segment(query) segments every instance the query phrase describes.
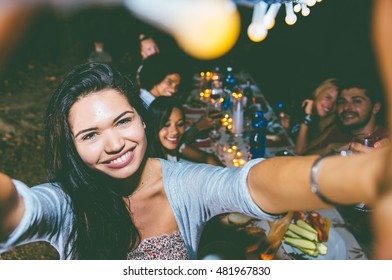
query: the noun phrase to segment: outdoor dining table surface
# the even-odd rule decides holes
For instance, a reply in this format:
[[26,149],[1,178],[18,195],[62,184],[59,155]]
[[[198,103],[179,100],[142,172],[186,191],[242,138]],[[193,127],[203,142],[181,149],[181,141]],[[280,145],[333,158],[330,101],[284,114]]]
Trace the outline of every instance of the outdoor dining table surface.
[[[230,167],[234,166],[233,158],[241,159],[246,162],[248,158],[249,132],[250,122],[244,121],[244,129],[242,135],[235,135],[227,131],[225,127],[219,127],[220,138],[213,140],[206,136],[196,140],[194,145],[208,152],[216,154],[225,165]],[[350,231],[348,226],[337,209],[333,208],[331,209],[317,210],[323,217],[330,219],[332,238],[329,250],[335,250],[327,255],[334,259],[368,259],[369,248],[363,248],[354,236]],[[269,158],[282,155],[296,156],[293,152],[294,148],[294,143],[281,125],[277,116],[274,111],[257,86],[250,75],[242,71],[239,78],[243,81],[249,78],[252,82],[252,89],[258,101],[262,103],[264,114],[268,121],[268,125],[265,158]],[[296,254],[293,254],[292,250],[282,243],[274,259],[296,259]],[[186,105],[185,110],[188,119],[194,121],[204,113],[203,108],[192,108]],[[229,153],[228,149],[234,146],[235,150]],[[198,93],[196,89],[193,94],[195,95]],[[235,152],[240,152],[239,157]]]

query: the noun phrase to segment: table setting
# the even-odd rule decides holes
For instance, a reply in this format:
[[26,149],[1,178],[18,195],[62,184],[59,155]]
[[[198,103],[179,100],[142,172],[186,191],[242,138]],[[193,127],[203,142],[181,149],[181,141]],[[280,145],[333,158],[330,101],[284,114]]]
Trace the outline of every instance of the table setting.
[[[262,111],[266,126],[263,131],[265,139],[263,157],[268,158],[279,156],[296,156],[294,152],[295,143],[290,138],[281,124],[278,117],[250,75],[244,71],[234,74],[230,68],[229,79],[236,80],[236,85],[231,87],[230,106],[225,105],[225,99],[230,98],[223,93],[227,90],[229,84],[215,81],[226,79],[223,74],[212,71],[202,72],[195,74],[195,86],[184,108],[188,124],[198,120],[200,116],[212,109],[223,111],[223,117],[212,130],[198,138],[194,145],[199,148],[210,153],[214,153],[227,167],[238,167],[244,165],[252,156],[251,140],[254,135],[255,125],[253,115],[257,112]],[[368,259],[368,248],[363,248],[350,231],[349,227],[337,209],[334,208],[316,211],[322,218],[328,220],[328,238],[319,248],[327,248],[325,252],[320,249],[320,253],[305,253],[285,240],[290,224],[296,224],[292,213],[275,223],[243,217],[243,223],[233,221],[238,213],[231,213],[214,217],[208,224],[201,240],[200,247],[200,259],[214,259],[208,254],[209,250],[222,251],[215,259],[269,259],[296,260],[351,260]],[[245,88],[250,88],[253,95],[244,102]],[[211,94],[217,84],[222,89],[219,96]],[[245,105],[251,98],[252,102],[249,106]],[[222,230],[225,234],[226,238],[222,238]],[[197,108],[191,105],[197,103]],[[226,250],[229,245],[232,250]],[[271,234],[274,230],[279,233]],[[318,246],[303,242],[311,246]]]

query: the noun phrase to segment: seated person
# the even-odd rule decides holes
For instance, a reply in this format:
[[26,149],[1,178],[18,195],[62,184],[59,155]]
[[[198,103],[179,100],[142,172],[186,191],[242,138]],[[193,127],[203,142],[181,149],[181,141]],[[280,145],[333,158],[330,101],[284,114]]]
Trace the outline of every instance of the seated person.
[[[337,127],[335,114],[336,106],[336,101],[338,93],[338,81],[335,79],[327,79],[318,86],[313,93],[313,99],[307,99],[303,101],[302,106],[304,109],[305,116],[303,122],[299,125],[299,129],[296,140],[295,153],[300,155],[309,153],[314,148],[324,144],[326,139],[330,136],[332,131],[334,131],[333,137],[338,141],[348,141],[349,137],[346,132],[340,131]],[[298,127],[298,126],[298,125],[292,128]]]
[[150,156],[175,161],[182,159],[194,162],[205,163],[220,166],[224,166],[218,158],[214,155],[203,151],[195,147],[184,142],[183,136],[185,131],[185,114],[181,103],[173,97],[159,96],[151,104],[148,110],[150,122],[147,128],[148,138],[149,143],[148,147],[150,150]]
[[157,44],[153,38],[144,34],[140,34],[139,36],[140,46],[140,54],[142,58],[142,59],[146,59],[148,57],[159,53],[161,51],[160,50]]
[[147,109],[155,98],[159,96],[172,96],[176,94],[178,90],[178,87],[181,81],[181,77],[179,68],[174,62],[170,61],[161,55],[156,54],[147,58],[144,63],[144,65],[140,73],[140,96],[146,109]]
[[136,72],[136,75],[135,80],[136,84],[140,86],[140,72],[143,66],[143,63],[145,59],[153,55],[161,53],[160,52],[160,50],[156,42],[153,38],[149,36],[144,34],[140,34],[139,36],[140,52],[141,61],[139,66]]
[[[315,150],[309,151],[309,154],[322,154],[334,150],[346,150],[350,149],[356,151],[367,151],[373,147],[377,148],[389,144],[388,133],[379,118],[382,105],[378,91],[363,81],[347,81],[341,84],[337,100],[337,108],[336,115],[341,128],[349,134],[350,138],[346,142],[334,140],[334,133],[338,129],[334,129],[326,141],[326,145]],[[370,148],[366,147],[362,144],[357,142],[361,138],[366,138],[371,141]]]
[[[148,57],[145,62],[140,74],[140,96],[146,109],[147,109],[156,97],[163,96],[176,96],[181,82],[181,72],[180,67],[167,58],[159,54]],[[217,118],[221,117],[224,114],[220,112],[212,115],[205,114],[186,131],[185,141],[189,144],[193,143],[201,133],[213,127]]]
[[[385,142],[379,142],[384,139],[388,139],[388,132],[382,123],[379,117],[382,108],[382,104],[378,92],[369,87],[359,82],[353,82],[343,85],[338,97],[337,104],[337,109],[338,117],[344,128],[348,130],[353,139],[369,139],[372,143],[367,146],[372,147],[377,143],[376,147]],[[355,141],[351,141],[350,145],[350,149],[357,150],[361,148]]]

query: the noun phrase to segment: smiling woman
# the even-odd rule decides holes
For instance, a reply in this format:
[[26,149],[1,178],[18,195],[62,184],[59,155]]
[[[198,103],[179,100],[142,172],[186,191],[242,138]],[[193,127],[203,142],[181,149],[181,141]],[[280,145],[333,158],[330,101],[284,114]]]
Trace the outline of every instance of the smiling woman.
[[304,154],[312,152],[312,150],[321,148],[328,144],[326,141],[332,132],[338,132],[342,135],[335,135],[337,141],[342,141],[346,140],[349,141],[350,136],[342,131],[337,130],[337,126],[335,114],[336,106],[336,101],[338,94],[338,90],[339,80],[331,78],[324,81],[313,91],[313,99],[307,99],[303,101],[302,105],[305,117],[301,123],[296,125],[300,127],[296,139],[295,153],[299,154]]
[[114,178],[125,178],[136,171],[138,165],[131,164],[134,161],[141,162],[146,149],[147,143],[143,131],[143,124],[140,117],[135,110],[129,105],[125,96],[117,91],[112,89],[108,89],[96,93],[79,100],[72,106],[69,116],[69,121],[74,137],[74,142],[76,149],[82,160],[91,168],[106,174]]
[[172,97],[164,96],[160,96],[154,100],[148,110],[150,121],[147,131],[149,142],[149,156],[167,159],[174,161],[185,160],[193,162],[206,163],[219,166],[224,166],[223,164],[216,155],[205,152],[187,143],[184,138],[185,130],[185,113],[180,101]]

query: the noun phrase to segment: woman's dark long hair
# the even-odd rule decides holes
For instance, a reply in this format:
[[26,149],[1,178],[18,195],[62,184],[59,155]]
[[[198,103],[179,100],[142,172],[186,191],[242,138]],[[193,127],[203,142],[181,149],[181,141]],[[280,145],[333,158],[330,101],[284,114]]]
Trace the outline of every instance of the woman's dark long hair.
[[[172,112],[174,108],[178,108],[183,116],[185,115],[182,105],[180,101],[173,97],[165,96],[160,96],[155,99],[151,104],[148,110],[148,115],[150,122],[147,128],[147,133],[149,141],[148,149],[150,157],[165,158],[166,160],[167,151],[162,145],[159,139],[159,132],[166,124],[169,119]],[[178,148],[175,152],[175,155],[178,156]]]
[[49,181],[58,183],[69,197],[71,206],[75,216],[75,223],[68,242],[76,241],[70,253],[72,258],[83,259],[125,259],[128,251],[139,243],[139,235],[121,195],[116,192],[114,179],[91,169],[82,161],[74,145],[73,138],[69,122],[69,112],[74,103],[80,99],[92,93],[107,89],[113,89],[126,96],[130,104],[134,107],[141,117],[145,119],[145,110],[130,80],[108,65],[101,63],[88,63],[76,67],[68,74],[52,96],[47,109],[45,123],[45,138],[46,146],[45,150],[46,168]]

